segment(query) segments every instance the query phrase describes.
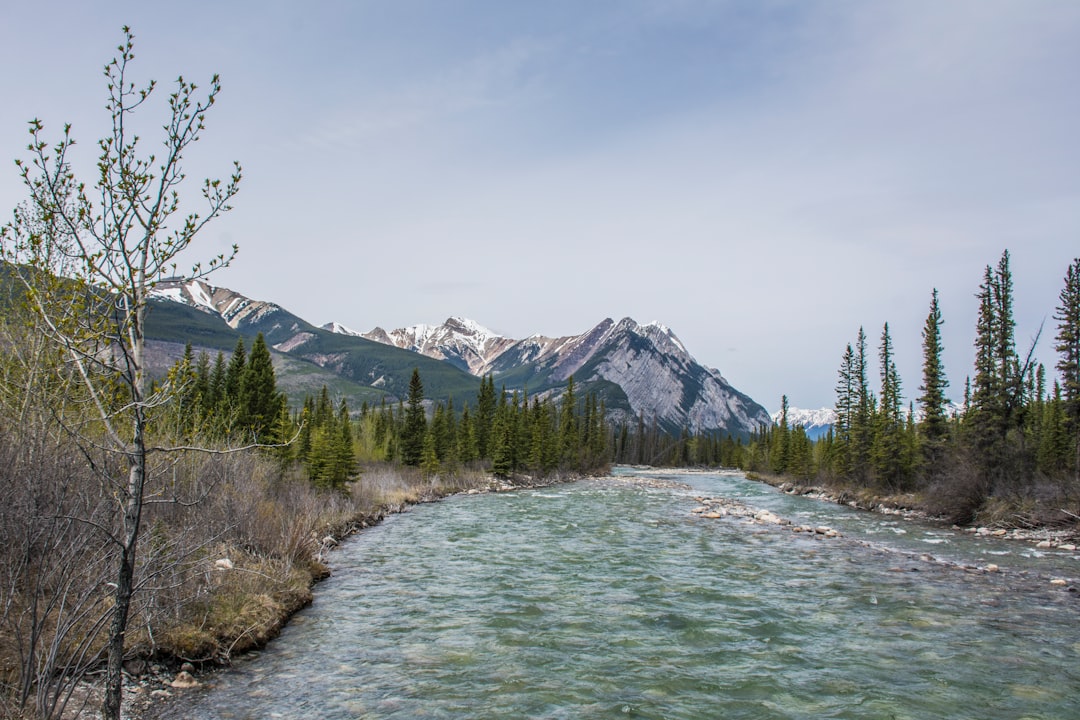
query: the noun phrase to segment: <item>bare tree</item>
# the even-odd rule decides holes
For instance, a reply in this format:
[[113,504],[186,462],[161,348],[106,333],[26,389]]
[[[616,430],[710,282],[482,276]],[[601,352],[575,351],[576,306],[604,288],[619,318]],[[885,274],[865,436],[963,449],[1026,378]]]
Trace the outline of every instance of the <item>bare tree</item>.
[[[232,208],[229,203],[238,190],[241,173],[237,163],[228,180],[203,180],[201,213],[181,203],[179,190],[186,179],[182,156],[203,133],[206,113],[214,104],[221,87],[215,74],[206,93],[181,77],[167,100],[169,113],[160,151],[145,154],[135,131],[135,114],[151,99],[156,83],[137,86],[127,78],[133,55],[133,35],[127,26],[117,56],[105,66],[112,132],[98,142],[97,176],[91,187],[77,180],[68,155],[75,144],[69,124],[55,145],[45,141],[42,121],[30,121],[29,159],[16,161],[30,198],[1,231],[2,255],[25,285],[29,304],[46,338],[61,350],[92,411],[81,420],[65,425],[113,501],[111,519],[79,518],[107,536],[116,553],[107,637],[107,663],[103,717],[120,718],[125,637],[136,584],[136,559],[150,460],[168,449],[154,443],[154,409],[167,404],[178,388],[151,389],[144,369],[145,321],[149,297],[156,280],[175,273],[177,261],[208,222]],[[237,249],[192,267],[191,277],[201,277],[230,263]]]

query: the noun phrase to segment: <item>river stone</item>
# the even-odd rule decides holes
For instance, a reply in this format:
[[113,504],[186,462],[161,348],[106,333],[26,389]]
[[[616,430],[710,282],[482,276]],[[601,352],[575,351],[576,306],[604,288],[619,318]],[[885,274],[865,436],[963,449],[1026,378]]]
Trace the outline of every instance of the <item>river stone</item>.
[[185,689],[198,687],[200,685],[188,671],[181,671],[171,683],[171,687],[179,689]]
[[995,573],[1000,571],[999,566],[993,563],[985,565],[984,570],[987,572]]
[[1050,585],[1059,586],[1066,586],[1068,582],[1064,579],[1060,578],[1055,578],[1050,581]]
[[1069,543],[1065,544],[1058,545],[1058,549],[1069,551],[1075,551],[1078,547],[1074,544]]
[[1007,535],[1007,530],[1003,529],[997,529],[991,532],[992,535],[998,537],[1003,537]]
[[1050,540],[1043,540],[1038,542],[1036,546],[1038,548],[1050,548],[1053,546]]

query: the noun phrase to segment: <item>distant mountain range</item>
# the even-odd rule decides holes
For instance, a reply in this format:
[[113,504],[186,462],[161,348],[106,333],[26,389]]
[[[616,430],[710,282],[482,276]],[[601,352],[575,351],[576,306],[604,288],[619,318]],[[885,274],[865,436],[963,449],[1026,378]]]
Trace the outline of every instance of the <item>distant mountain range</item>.
[[[813,439],[824,437],[832,428],[836,420],[836,414],[834,408],[804,409],[789,406],[787,416],[788,427],[802,426],[806,430],[807,436]],[[781,410],[777,410],[771,414],[771,418],[774,423],[780,423]]]
[[[834,408],[804,409],[789,406],[788,413],[788,427],[802,425],[811,439],[818,439],[825,436],[833,427],[836,421],[836,413]],[[949,402],[945,409],[947,415],[951,417],[963,412],[963,405]],[[771,414],[772,423],[780,423],[781,410],[777,410]],[[921,415],[917,407],[916,412],[916,419],[921,421]]]
[[497,387],[527,391],[533,396],[562,393],[571,374],[581,392],[594,392],[603,400],[612,420],[630,422],[640,418],[669,432],[726,432],[743,435],[771,421],[767,410],[736,389],[716,370],[698,364],[671,330],[657,323],[641,325],[629,318],[616,322],[608,318],[583,334],[552,338],[536,335],[520,340],[503,337],[468,319],[452,317],[440,325],[419,325],[387,331],[377,327],[363,334],[332,322],[318,328],[273,303],[250,299],[234,291],[197,281],[173,279],[160,282],[154,290],[156,301],[148,318],[148,335],[158,341],[165,357],[185,343],[229,350],[238,337],[252,337],[260,331],[275,351],[279,382],[294,400],[324,382],[337,394],[374,401],[386,396],[395,401],[404,397],[413,366],[419,368],[428,398],[473,401],[482,376],[493,374]]

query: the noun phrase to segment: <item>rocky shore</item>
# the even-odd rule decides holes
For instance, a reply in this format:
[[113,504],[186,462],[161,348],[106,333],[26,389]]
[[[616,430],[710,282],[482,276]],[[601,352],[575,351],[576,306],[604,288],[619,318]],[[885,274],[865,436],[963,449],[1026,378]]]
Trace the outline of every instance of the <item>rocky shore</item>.
[[[769,525],[785,528],[796,534],[802,533],[815,540],[822,540],[844,537],[835,529],[825,525],[813,526],[799,525],[768,510],[755,508],[732,498],[697,496],[696,501],[700,504],[690,510],[691,515],[712,520],[727,518],[739,519],[750,524]],[[1078,547],[1075,541],[1075,528],[1057,530],[1046,528],[1033,529],[973,527],[963,528],[953,524],[952,530],[994,539],[1020,541],[1035,545],[1039,549],[1054,549],[1067,552],[1076,552]],[[917,520],[933,520],[917,509],[881,502],[866,508],[824,488],[800,486],[787,482],[770,483],[783,492],[846,505],[855,508]],[[1003,569],[995,563],[988,563],[980,566],[961,564],[937,558],[928,553],[908,553],[888,549],[891,554],[949,569],[980,573],[1004,573]],[[1080,582],[1062,577],[1040,578],[1040,580],[1080,597]],[[889,571],[900,572],[906,568],[892,566]],[[872,547],[867,541],[854,540],[861,545]]]

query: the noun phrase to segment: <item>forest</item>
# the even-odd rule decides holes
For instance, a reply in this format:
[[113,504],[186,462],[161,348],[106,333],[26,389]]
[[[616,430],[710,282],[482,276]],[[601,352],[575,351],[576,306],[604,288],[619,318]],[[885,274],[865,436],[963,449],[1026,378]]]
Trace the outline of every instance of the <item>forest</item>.
[[651,455],[642,448],[660,443],[662,461],[675,464],[736,467],[752,472],[782,476],[803,484],[823,485],[870,498],[888,498],[958,523],[1032,526],[1073,523],[1080,518],[1080,258],[1066,268],[1057,306],[1053,311],[1056,360],[1051,370],[1034,358],[1034,347],[1017,348],[1010,252],[1005,251],[996,264],[985,268],[977,296],[978,307],[973,373],[964,381],[961,404],[949,404],[941,334],[943,316],[936,289],[932,294],[922,334],[922,371],[916,397],[905,404],[903,386],[895,365],[895,348],[887,322],[883,324],[876,355],[879,382],[871,386],[869,340],[862,327],[843,351],[836,383],[836,423],[827,436],[812,442],[803,427],[788,424],[785,395],[778,424],[760,430],[746,440],[704,435],[662,441],[640,421],[636,432],[621,431],[614,448],[616,462],[642,461]]

